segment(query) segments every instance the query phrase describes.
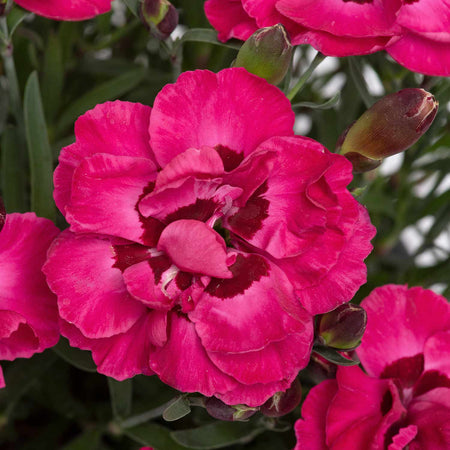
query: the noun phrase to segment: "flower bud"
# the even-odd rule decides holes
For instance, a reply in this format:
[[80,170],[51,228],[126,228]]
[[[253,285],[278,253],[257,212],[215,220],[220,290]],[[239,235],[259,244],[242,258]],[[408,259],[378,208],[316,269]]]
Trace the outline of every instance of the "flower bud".
[[366,326],[367,318],[366,312],[361,306],[348,303],[340,306],[334,310],[319,317],[318,324],[318,337],[320,344],[328,346],[340,350],[350,350],[356,348],[360,343]]
[[208,413],[213,417],[219,420],[226,421],[244,421],[253,415],[258,411],[258,408],[254,408],[243,405],[228,405],[223,402],[215,397],[210,397],[205,399],[204,405]]
[[259,410],[265,415],[271,417],[279,417],[287,414],[292,411],[295,407],[299,405],[302,397],[302,391],[300,381],[296,378],[289,388],[284,392],[278,392],[264,403]]
[[355,172],[363,172],[371,170],[381,164],[382,159],[405,150],[415,143],[427,130],[433,121],[438,109],[438,104],[433,95],[422,89],[416,88],[408,88],[386,96],[381,99],[370,108],[353,124],[345,131],[338,142],[339,151],[352,162]]
[[253,74],[265,79],[270,83],[277,84],[284,78],[288,70],[290,64],[293,48],[291,44],[290,39],[283,25],[279,24],[273,26],[260,29],[251,35],[244,43],[239,51],[236,59],[234,63],[234,67],[243,67]]
[[167,0],[143,0],[140,9],[141,17],[144,23],[150,30],[155,37],[161,40],[167,39],[178,24],[178,12],[174,6]]

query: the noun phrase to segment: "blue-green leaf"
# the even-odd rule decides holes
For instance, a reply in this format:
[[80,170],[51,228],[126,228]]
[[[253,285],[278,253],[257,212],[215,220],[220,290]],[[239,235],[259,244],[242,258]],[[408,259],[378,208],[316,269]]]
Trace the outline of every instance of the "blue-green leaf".
[[108,377],[108,383],[110,394],[111,402],[113,413],[115,418],[121,419],[127,417],[131,413],[132,401],[132,379],[128,379],[123,381],[118,381]]

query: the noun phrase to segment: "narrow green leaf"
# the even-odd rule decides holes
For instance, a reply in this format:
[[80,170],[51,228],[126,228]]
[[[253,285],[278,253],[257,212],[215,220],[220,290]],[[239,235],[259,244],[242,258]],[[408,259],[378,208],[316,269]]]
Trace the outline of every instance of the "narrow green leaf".
[[169,422],[178,420],[191,412],[189,401],[185,396],[179,396],[167,407],[163,413],[163,419]]
[[133,14],[134,15],[137,17],[139,17],[139,9],[138,11],[139,4],[139,0],[124,0],[124,2],[128,7]]
[[252,441],[256,436],[265,431],[263,427],[256,427],[250,422],[217,422],[194,429],[174,431],[171,434],[175,441],[186,447],[194,449],[217,449],[227,447],[236,444],[246,444]]
[[72,126],[76,119],[81,115],[98,104],[110,100],[114,100],[128,92],[138,85],[146,76],[147,72],[145,68],[138,68],[125,73],[96,87],[88,92],[76,101],[63,112],[57,125],[57,132],[64,132],[68,127]]
[[2,76],[0,78],[0,135],[1,135],[5,127],[9,111],[8,106],[9,100],[7,86],[6,78]]
[[48,138],[47,130],[41,98],[37,73],[33,72],[28,79],[25,89],[24,102],[24,112],[26,136],[27,140],[30,165],[31,179],[31,209],[39,216],[48,218],[54,221],[56,216],[55,206],[53,200],[53,171],[52,154]]
[[97,429],[89,430],[80,435],[63,447],[61,450],[96,450],[99,446],[101,435],[101,431]]
[[363,101],[366,107],[369,108],[375,101],[371,94],[369,92],[367,84],[362,72],[362,67],[360,59],[357,57],[349,57],[350,74]]
[[292,109],[299,108],[308,108],[320,110],[330,109],[334,107],[339,102],[340,98],[340,94],[338,91],[338,93],[324,103],[318,104],[311,102],[300,102],[292,105]]
[[27,150],[22,148],[22,142],[19,134],[16,128],[9,127],[4,130],[1,139],[1,173],[0,171],[2,195],[7,212],[24,212],[29,210],[26,194],[26,182],[27,176],[22,155]]
[[45,52],[42,85],[42,97],[45,113],[48,120],[51,123],[54,119],[58,111],[62,95],[64,74],[62,47],[59,38],[54,34],[50,34],[48,40]]
[[313,351],[317,353],[323,357],[327,360],[335,364],[345,366],[350,366],[357,365],[360,363],[359,359],[348,359],[341,355],[338,351],[328,347],[318,345],[313,347]]
[[108,383],[113,413],[115,418],[122,419],[130,415],[132,406],[132,379],[128,379],[123,381],[118,381],[108,377]]
[[61,337],[57,345],[51,348],[55,353],[67,362],[81,370],[89,372],[97,372],[97,368],[95,364],[92,359],[90,352],[81,350],[70,346],[68,340],[62,337]]
[[231,42],[223,43],[217,39],[217,33],[215,30],[199,28],[193,28],[186,31],[179,42],[203,42],[239,50],[241,43],[237,43]]
[[124,430],[124,433],[129,437],[142,445],[154,447],[160,450],[185,450],[185,447],[180,445],[172,438],[168,429],[162,426],[153,423],[149,423]]
[[9,38],[11,39],[18,27],[23,21],[26,17],[31,15],[29,11],[26,11],[20,8],[14,7],[8,15],[7,18],[8,27],[9,31]]
[[319,64],[326,58],[326,56],[318,52],[311,63],[307,70],[301,75],[299,79],[291,90],[286,95],[288,99],[292,101],[295,97],[303,88],[305,84]]

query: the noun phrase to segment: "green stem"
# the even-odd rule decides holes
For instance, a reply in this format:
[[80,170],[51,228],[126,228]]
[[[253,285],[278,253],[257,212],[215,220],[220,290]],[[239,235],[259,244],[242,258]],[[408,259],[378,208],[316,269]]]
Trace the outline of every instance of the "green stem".
[[301,90],[304,86],[306,82],[310,77],[319,64],[327,57],[321,53],[317,53],[317,54],[306,71],[303,73],[297,82],[287,95],[287,98],[292,101],[294,98]]
[[169,406],[173,403],[173,398],[171,400],[164,404],[158,407],[140,414],[130,417],[120,423],[120,427],[124,429],[131,428],[138,425],[145,423],[155,418],[161,417],[163,413],[167,408]]

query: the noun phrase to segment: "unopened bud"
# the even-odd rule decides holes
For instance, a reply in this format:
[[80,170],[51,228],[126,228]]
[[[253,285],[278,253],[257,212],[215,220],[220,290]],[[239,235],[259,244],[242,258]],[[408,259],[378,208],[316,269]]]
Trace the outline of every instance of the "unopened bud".
[[356,348],[360,343],[366,327],[367,319],[367,315],[365,310],[361,306],[348,303],[340,306],[334,310],[319,317],[318,326],[318,337],[320,344],[340,350],[350,350]]
[[270,83],[277,84],[284,78],[288,70],[290,64],[293,48],[291,44],[290,39],[283,25],[279,24],[273,26],[260,29],[251,35],[244,43],[239,51],[236,59],[234,63],[234,67],[243,67],[253,74],[265,79]]
[[178,18],[179,20],[178,12],[174,6],[167,0],[143,0],[140,9],[141,17],[146,26],[147,26],[155,37],[162,40],[168,38],[178,24]]
[[210,397],[205,400],[204,404],[207,411],[211,416],[219,420],[226,421],[245,421],[257,412],[259,408],[255,408],[244,405],[228,405],[223,402],[215,397]]
[[302,397],[302,391],[300,381],[296,378],[289,388],[284,392],[278,392],[268,400],[261,406],[260,411],[265,415],[271,417],[279,417],[287,414],[292,411],[295,407],[299,405]]
[[428,129],[435,118],[438,108],[438,104],[433,95],[422,89],[416,88],[409,88],[383,97],[370,108],[352,125],[345,131],[339,140],[338,145],[339,151],[351,161],[355,172],[363,172],[371,170],[381,164],[383,158],[396,154],[405,150],[415,143]]

